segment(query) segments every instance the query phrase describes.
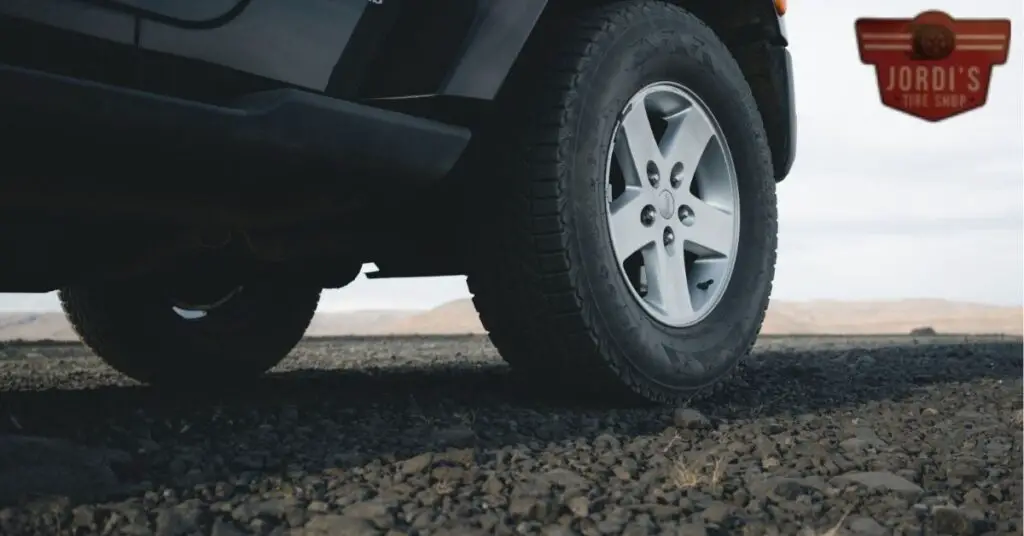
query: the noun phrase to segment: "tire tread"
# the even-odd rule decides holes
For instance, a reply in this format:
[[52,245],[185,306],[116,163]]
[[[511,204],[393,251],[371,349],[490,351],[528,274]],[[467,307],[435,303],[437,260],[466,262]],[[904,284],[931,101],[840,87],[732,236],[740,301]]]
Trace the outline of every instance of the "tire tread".
[[[549,382],[555,390],[571,390],[573,394],[637,402],[644,401],[678,402],[678,398],[662,390],[651,390],[611,356],[616,352],[602,333],[598,309],[589,305],[589,290],[568,251],[573,229],[562,206],[568,203],[562,169],[573,155],[566,154],[565,126],[571,121],[570,108],[580,97],[581,80],[603,43],[634,17],[685,17],[695,30],[714,35],[704,23],[678,6],[657,0],[617,1],[580,11],[546,14],[503,91],[501,106],[515,112],[498,123],[512,131],[498,145],[518,151],[503,161],[499,155],[494,158],[502,172],[489,183],[497,184],[499,204],[486,228],[480,265],[469,274],[468,281],[482,324],[513,371],[526,375],[531,382]],[[757,322],[759,327],[768,303],[766,296]],[[753,105],[753,98],[744,82],[748,105]],[[754,129],[763,137],[763,127],[757,124]],[[774,221],[767,223],[774,233]],[[774,246],[770,265],[774,266]],[[774,207],[774,188],[770,193]]]

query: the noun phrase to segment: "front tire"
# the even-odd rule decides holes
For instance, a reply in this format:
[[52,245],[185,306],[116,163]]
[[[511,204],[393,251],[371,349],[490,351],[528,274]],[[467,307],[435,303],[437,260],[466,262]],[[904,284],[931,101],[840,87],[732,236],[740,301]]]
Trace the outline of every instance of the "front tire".
[[[487,198],[489,210],[480,243],[483,252],[467,278],[483,323],[503,357],[530,382],[605,400],[614,397],[677,404],[726,375],[751,348],[763,320],[773,280],[777,238],[775,185],[770,152],[758,109],[738,64],[712,30],[689,12],[663,1],[644,0],[620,2],[545,19],[503,91],[504,121],[497,123],[504,131],[492,140]],[[639,95],[653,87],[676,88],[708,116],[721,137],[720,161],[730,168],[735,232],[723,232],[712,248],[687,248],[703,254],[731,248],[728,270],[717,276],[717,296],[706,296],[699,314],[659,314],[658,304],[677,295],[663,290],[663,301],[646,299],[629,260],[622,258],[610,218],[617,213],[616,185],[608,180],[619,133]],[[703,208],[714,204],[684,182],[675,191],[663,185],[648,192],[642,181],[677,183],[671,161],[646,176],[643,162],[632,167],[632,191],[648,194],[655,212],[637,210],[637,225],[672,227],[680,268],[684,281],[694,267],[693,251],[683,256],[683,243],[693,240],[683,218],[695,215],[667,199],[682,200]],[[703,166],[705,175],[722,174],[723,167],[709,168],[700,158],[682,162],[690,170]],[[664,252],[670,237],[666,229],[663,244],[638,242],[631,245]]]
[[111,367],[137,381],[163,387],[186,388],[251,380],[278,364],[302,338],[317,308],[321,289],[275,281],[262,281],[235,288],[223,302],[198,314],[186,314],[198,310],[175,308],[175,300],[147,285],[121,284],[86,285],[62,289],[59,293],[61,304],[72,326],[83,342]]

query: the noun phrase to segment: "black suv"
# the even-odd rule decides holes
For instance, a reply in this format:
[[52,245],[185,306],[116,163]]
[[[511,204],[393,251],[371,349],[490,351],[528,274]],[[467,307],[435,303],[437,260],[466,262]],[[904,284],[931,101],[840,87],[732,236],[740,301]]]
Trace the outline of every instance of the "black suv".
[[0,292],[58,292],[65,311],[83,341],[115,369],[146,383],[181,388],[253,378],[277,364],[299,341],[313,316],[322,289],[346,286],[367,262],[380,268],[371,277],[466,275],[483,324],[512,369],[540,387],[586,395],[677,402],[721,377],[748,351],[762,324],[773,277],[777,245],[776,183],[788,174],[796,152],[793,91],[782,0],[447,0],[3,0],[0,4],[0,116],[8,136],[2,154]]

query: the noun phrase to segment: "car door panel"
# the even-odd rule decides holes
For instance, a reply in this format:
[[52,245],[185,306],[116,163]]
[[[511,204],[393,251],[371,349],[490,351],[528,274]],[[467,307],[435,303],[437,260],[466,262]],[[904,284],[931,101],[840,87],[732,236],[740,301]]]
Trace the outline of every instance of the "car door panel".
[[129,45],[134,44],[135,28],[135,21],[133,16],[80,0],[1,0],[0,5],[0,16],[8,16],[91,36]]
[[219,19],[230,19],[229,14],[237,8],[244,8],[243,4],[247,4],[250,0],[84,0],[120,6],[144,18],[148,14],[162,19],[186,22],[202,22],[215,21]]
[[[209,29],[190,29],[142,18],[139,24],[139,46],[144,49],[207,62],[310,89],[323,90],[327,85],[333,69],[369,3],[365,0],[251,0],[246,3],[240,13],[224,24]],[[199,10],[188,13],[168,8],[180,16],[199,17]],[[170,4],[170,0],[151,4]],[[215,12],[203,10],[204,16]],[[217,2],[223,9],[225,2]]]
[[478,0],[476,20],[469,32],[461,54],[456,59],[456,63],[447,80],[443,83],[440,94],[486,99],[494,98],[500,88],[546,6],[548,0]]

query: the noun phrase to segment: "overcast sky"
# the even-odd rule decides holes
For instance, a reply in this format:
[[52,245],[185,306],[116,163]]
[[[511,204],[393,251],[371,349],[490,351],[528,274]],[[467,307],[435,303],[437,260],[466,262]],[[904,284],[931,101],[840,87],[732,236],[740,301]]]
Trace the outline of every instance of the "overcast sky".
[[[1020,306],[1024,290],[1024,84],[1022,1],[1018,0],[988,0],[972,3],[961,0],[863,0],[859,2],[791,0],[787,22],[795,64],[799,134],[797,162],[790,176],[779,186],[780,244],[773,300],[839,299],[889,299],[931,297]],[[926,9],[943,9],[955,17],[1010,17],[1014,25],[1009,63],[995,69],[987,106],[936,124],[909,117],[880,105],[873,67],[859,63],[853,21],[861,16],[910,17]],[[463,277],[372,281],[361,279],[344,289],[324,293],[321,310],[381,308],[427,308],[468,295]],[[0,310],[57,309],[53,295],[0,295]]]

